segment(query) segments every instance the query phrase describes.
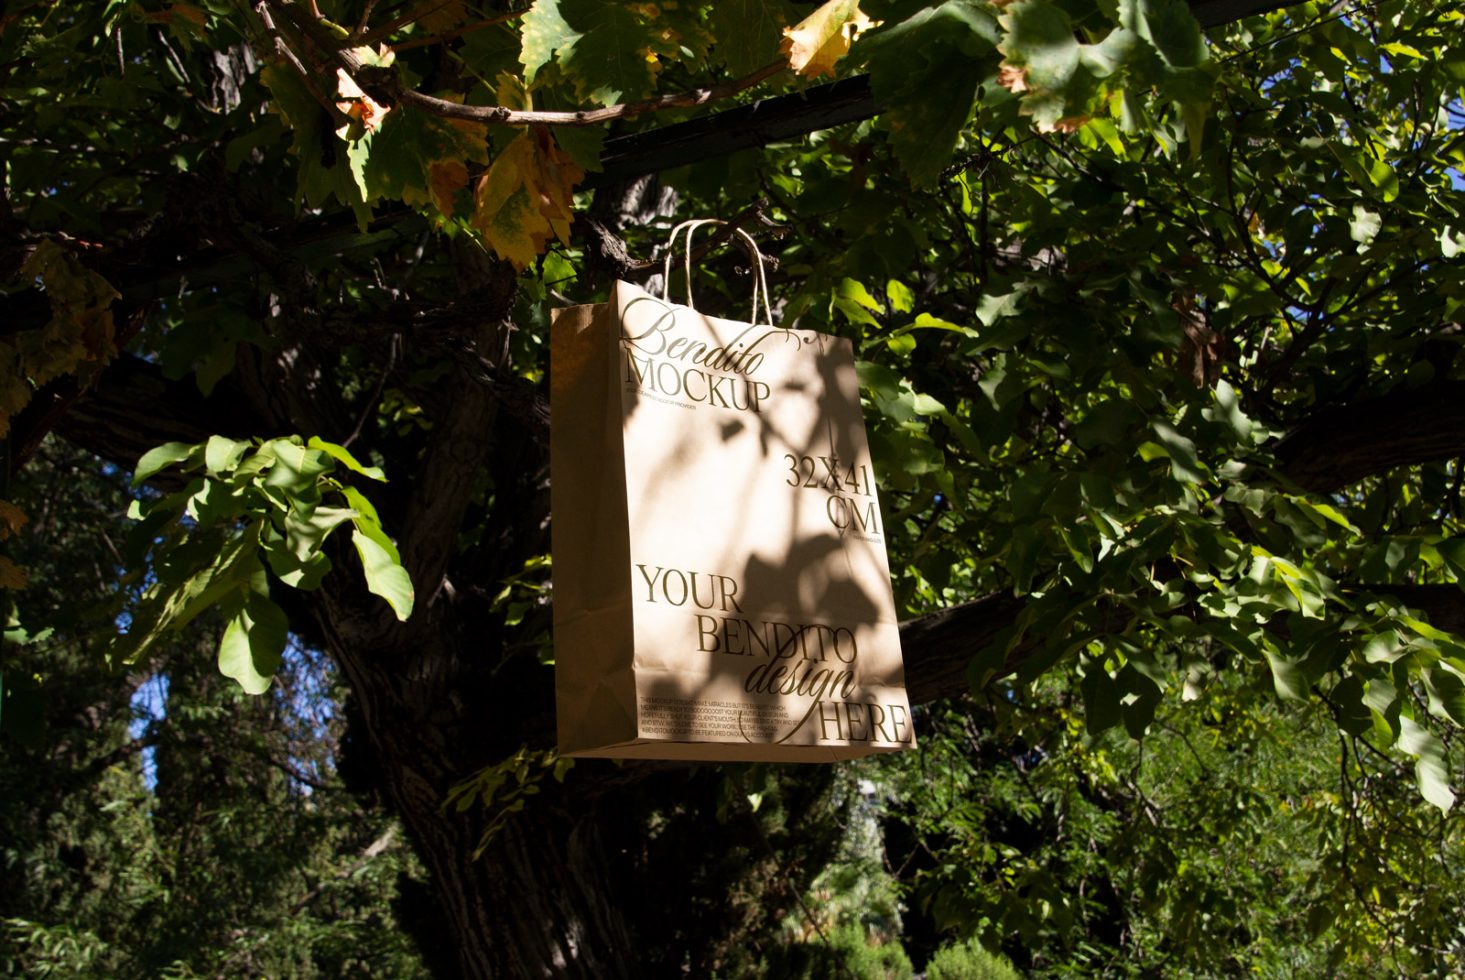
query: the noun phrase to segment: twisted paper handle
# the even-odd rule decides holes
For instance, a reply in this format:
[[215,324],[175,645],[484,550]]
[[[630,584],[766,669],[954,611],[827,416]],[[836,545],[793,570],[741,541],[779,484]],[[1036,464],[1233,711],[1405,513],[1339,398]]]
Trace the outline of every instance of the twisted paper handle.
[[[670,280],[672,259],[676,251],[677,238],[684,230],[686,234],[684,257],[684,266],[687,294],[687,307],[695,310],[692,292],[692,269],[691,264],[692,238],[696,230],[704,226],[724,225],[728,223],[720,219],[693,219],[677,225],[670,234],[667,244],[663,273],[663,300],[670,302]],[[735,234],[748,252],[753,264],[754,283],[753,288],[751,324],[758,325],[758,306],[760,295],[768,320],[768,325],[772,326],[772,315],[762,254],[751,235],[740,228],[733,228]]]

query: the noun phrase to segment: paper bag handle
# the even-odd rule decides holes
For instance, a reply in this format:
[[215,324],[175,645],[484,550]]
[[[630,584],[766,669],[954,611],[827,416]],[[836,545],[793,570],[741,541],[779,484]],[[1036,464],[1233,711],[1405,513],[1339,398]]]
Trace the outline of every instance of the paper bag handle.
[[[687,308],[695,310],[692,292],[692,269],[691,265],[692,239],[694,232],[704,226],[726,225],[726,221],[719,219],[693,219],[677,225],[672,231],[668,239],[663,271],[663,300],[670,302],[671,266],[678,236],[685,230],[686,236],[684,256],[684,265],[687,295]],[[753,264],[753,289],[751,323],[756,325],[758,321],[758,307],[760,294],[769,325],[772,325],[772,315],[762,254],[751,235],[742,229],[734,227],[733,231],[748,252]]]

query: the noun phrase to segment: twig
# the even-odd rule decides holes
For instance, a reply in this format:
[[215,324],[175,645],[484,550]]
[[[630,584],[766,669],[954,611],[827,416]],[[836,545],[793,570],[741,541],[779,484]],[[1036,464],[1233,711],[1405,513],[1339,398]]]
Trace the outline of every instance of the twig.
[[256,0],[255,9],[272,41],[275,52],[294,70],[307,90],[338,126],[350,125],[351,121],[350,117],[343,113],[334,100],[326,97],[310,72],[287,41],[283,33],[276,24],[270,12],[268,0]]
[[447,5],[451,0],[440,0],[442,1],[429,9],[411,8],[408,12],[397,17],[381,27],[376,28],[353,39],[353,46],[370,46],[386,38],[401,28],[432,13],[436,13]]
[[342,64],[364,92],[383,105],[404,104],[441,117],[495,125],[531,125],[592,126],[643,113],[675,108],[688,108],[727,98],[753,87],[788,68],[786,60],[779,60],[741,78],[718,85],[590,110],[568,111],[515,110],[502,106],[471,106],[423,94],[404,86],[395,69],[365,66],[347,52],[338,52],[338,57],[355,65]]
[[359,44],[361,39],[367,30],[368,22],[378,0],[367,0],[360,18],[355,29],[350,33],[350,38],[353,42]]
[[1218,61],[1223,65],[1249,54],[1257,53],[1331,22],[1342,19],[1362,8],[1364,4],[1357,4],[1320,17],[1304,24],[1291,31],[1269,38],[1265,42],[1246,48],[1236,50]]
[[340,445],[347,449],[361,434],[368,419],[375,411],[380,397],[387,379],[395,369],[396,365],[401,334],[395,332],[389,340],[389,358],[387,364],[380,373],[372,392],[363,405],[363,409],[352,432]]

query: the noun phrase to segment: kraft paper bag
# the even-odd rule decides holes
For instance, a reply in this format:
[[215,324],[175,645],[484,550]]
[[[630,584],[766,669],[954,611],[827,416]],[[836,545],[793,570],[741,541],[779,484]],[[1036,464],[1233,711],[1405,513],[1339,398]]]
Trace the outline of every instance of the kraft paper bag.
[[714,318],[617,281],[607,303],[556,310],[551,329],[551,457],[554,641],[559,751],[569,756],[742,761],[832,761],[914,746],[877,486],[863,422],[850,342],[833,336]]

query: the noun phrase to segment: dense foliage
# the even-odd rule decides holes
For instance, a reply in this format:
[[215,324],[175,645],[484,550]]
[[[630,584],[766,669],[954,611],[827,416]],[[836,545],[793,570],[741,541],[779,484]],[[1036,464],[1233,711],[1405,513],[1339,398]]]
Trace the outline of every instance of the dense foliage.
[[[986,943],[1031,971],[1448,973],[1460,956],[1459,730],[1465,719],[1463,330],[1465,13],[1449,2],[1310,3],[1202,30],[1180,0],[635,3],[541,0],[532,4],[30,0],[0,14],[1,429],[9,464],[0,512],[7,782],[43,795],[48,762],[78,775],[18,823],[10,863],[49,883],[4,910],[28,950],[79,942],[108,967],[224,969],[250,955],[259,971],[415,970],[398,939],[359,945],[347,910],[327,921],[289,911],[387,826],[379,815],[359,826],[330,771],[343,724],[360,790],[398,815],[431,884],[436,922],[415,929],[431,967],[478,975],[633,975],[639,963],[695,971],[904,969],[937,956],[955,973]],[[765,240],[782,322],[845,334],[857,343],[914,699],[927,705],[921,752],[837,773],[557,765],[552,753],[544,381],[549,308],[603,297],[612,277],[644,278],[670,224],[703,213],[728,217]],[[60,837],[103,840],[131,850],[98,882],[68,878]],[[741,317],[747,280],[734,257],[708,254],[698,297]],[[134,691],[169,677],[158,739],[127,732]],[[687,138],[668,125],[734,103],[808,90]],[[134,530],[88,536],[122,518],[122,474],[138,476]],[[326,726],[302,725],[301,684],[336,705]],[[871,795],[886,799],[880,846],[840,847],[869,829]],[[341,906],[362,911],[394,889],[386,870]],[[157,749],[157,787],[137,775],[144,742]],[[63,498],[106,519],[45,517]],[[857,892],[886,912],[863,918],[837,897]],[[104,461],[41,446],[51,432]]]

